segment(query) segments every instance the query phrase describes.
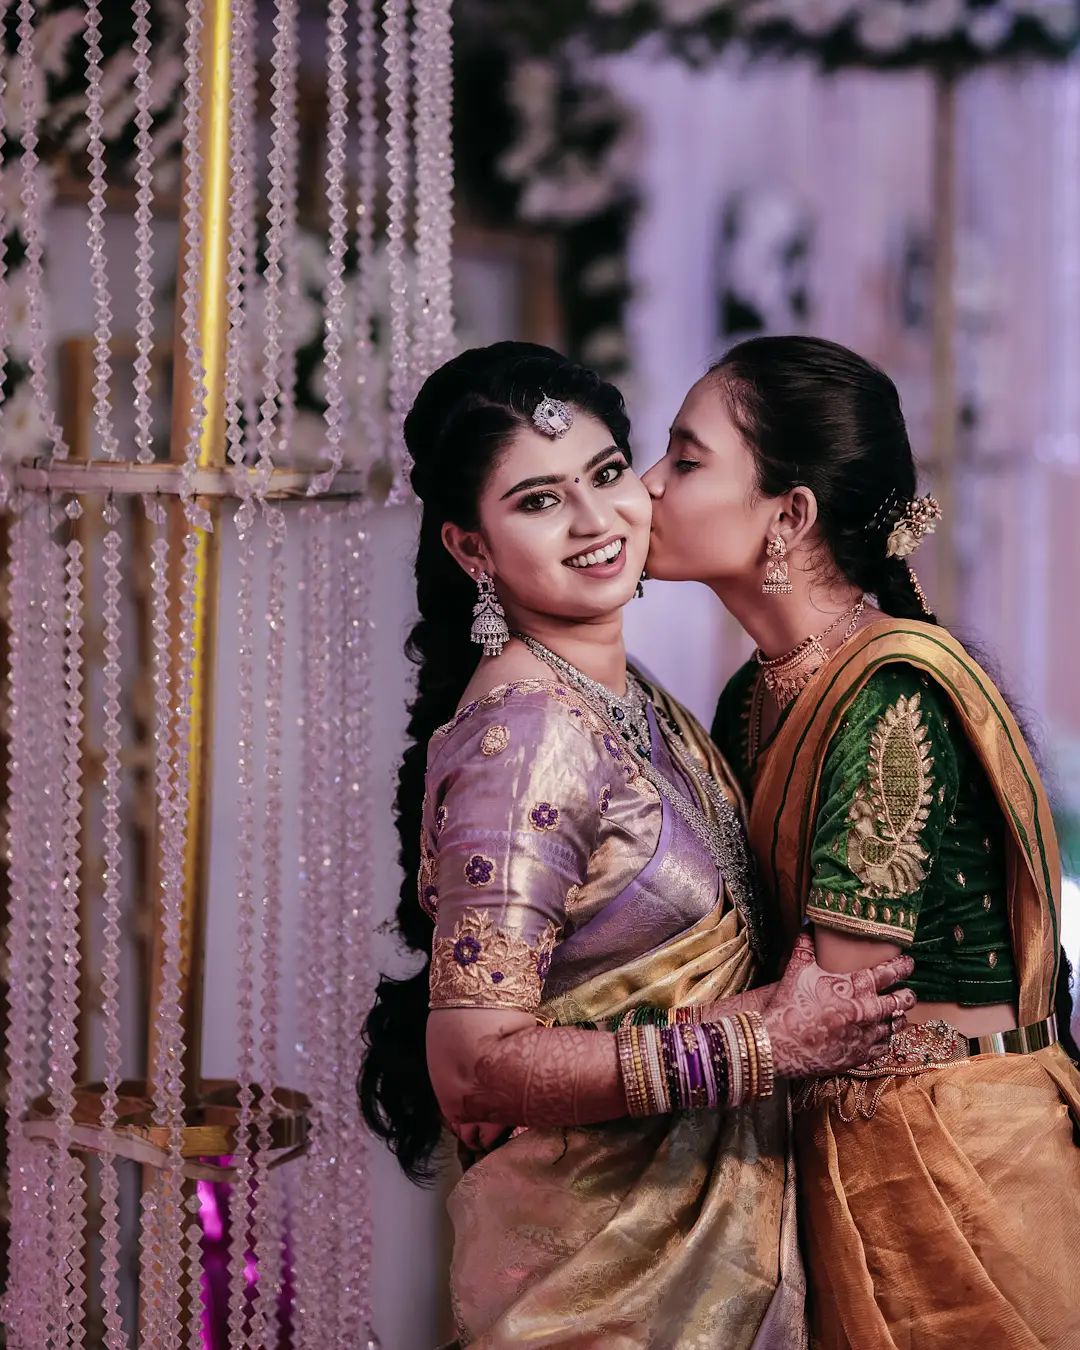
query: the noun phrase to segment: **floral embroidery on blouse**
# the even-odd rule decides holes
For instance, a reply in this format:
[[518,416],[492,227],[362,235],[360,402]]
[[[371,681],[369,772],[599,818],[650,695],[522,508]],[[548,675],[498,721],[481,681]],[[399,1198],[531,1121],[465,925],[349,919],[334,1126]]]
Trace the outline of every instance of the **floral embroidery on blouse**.
[[847,865],[862,884],[863,895],[896,899],[917,892],[926,877],[927,853],[919,841],[933,800],[932,760],[918,695],[900,697],[879,719],[870,740],[867,780],[857,788],[848,814]]
[[488,728],[482,737],[480,745],[481,753],[486,756],[494,756],[504,751],[510,743],[510,733],[508,727],[501,725],[495,725]]
[[435,883],[437,868],[437,861],[427,848],[426,843],[421,840],[421,858],[418,876],[418,896],[420,907],[434,922],[437,918],[438,892]]
[[465,879],[470,886],[477,888],[489,885],[493,878],[495,870],[495,864],[494,860],[481,854],[474,854],[467,861],[464,868]]
[[440,805],[436,810],[434,820],[434,831],[437,838],[444,830],[448,820],[448,811],[445,805]]
[[601,815],[606,815],[610,808],[611,796],[611,789],[610,785],[605,785],[600,792],[598,804],[598,808]]
[[436,939],[433,945],[430,981],[431,1007],[498,1006],[519,1008],[531,1012],[538,1007],[558,932],[556,925],[550,923],[532,944],[520,935],[499,929],[488,911],[467,908],[455,925],[451,936]]
[[549,802],[539,802],[530,810],[529,819],[531,824],[534,829],[541,832],[556,830],[559,823],[559,810]]

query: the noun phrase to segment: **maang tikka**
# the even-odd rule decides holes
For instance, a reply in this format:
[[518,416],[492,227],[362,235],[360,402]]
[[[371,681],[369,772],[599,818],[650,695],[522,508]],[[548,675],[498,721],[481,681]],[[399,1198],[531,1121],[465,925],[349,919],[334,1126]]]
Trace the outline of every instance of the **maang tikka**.
[[493,581],[486,572],[481,571],[477,579],[478,598],[473,608],[473,620],[470,633],[471,641],[483,647],[483,655],[491,657],[498,656],[509,639],[510,633],[503,608],[499,602]]

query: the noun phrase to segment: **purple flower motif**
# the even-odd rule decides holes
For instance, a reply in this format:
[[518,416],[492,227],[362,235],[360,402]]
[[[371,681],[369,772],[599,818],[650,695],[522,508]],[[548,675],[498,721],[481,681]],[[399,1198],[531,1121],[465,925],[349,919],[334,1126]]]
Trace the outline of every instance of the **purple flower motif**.
[[530,812],[530,821],[534,829],[538,831],[549,831],[557,828],[559,821],[559,810],[548,802],[539,802]]
[[494,860],[479,854],[473,854],[465,865],[464,876],[469,885],[477,888],[488,885],[493,878],[495,867]]
[[610,785],[605,785],[601,791],[598,804],[599,810],[601,814],[606,814],[610,808],[611,794]]
[[445,827],[448,817],[448,812],[445,805],[440,805],[436,811],[434,821],[436,835],[440,835]]
[[542,984],[545,981],[550,969],[551,961],[551,953],[546,951],[537,958],[537,974]]
[[482,952],[482,947],[480,942],[474,935],[466,934],[456,941],[453,948],[453,958],[459,966],[466,967],[473,965],[479,960]]
[[502,982],[505,977],[503,972],[499,971],[494,971],[491,975],[492,982],[497,984]]
[[610,755],[617,761],[621,761],[623,757],[623,751],[615,737],[609,733],[605,733],[603,737],[604,744]]
[[420,903],[421,907],[428,916],[434,920],[437,918],[438,908],[438,891],[435,886],[430,884],[423,889],[420,899]]

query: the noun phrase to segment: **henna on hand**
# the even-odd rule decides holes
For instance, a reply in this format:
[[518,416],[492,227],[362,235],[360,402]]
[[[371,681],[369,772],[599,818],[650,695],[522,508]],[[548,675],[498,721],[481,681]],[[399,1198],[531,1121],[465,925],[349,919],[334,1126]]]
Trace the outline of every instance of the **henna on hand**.
[[895,957],[872,968],[842,975],[824,971],[815,961],[813,941],[809,934],[801,934],[764,1018],[773,1047],[776,1073],[788,1077],[813,1077],[833,1074],[862,1064],[874,1057],[874,1049],[883,1049],[890,1034],[893,1018],[915,1005],[915,996],[909,989],[881,993],[911,975],[915,964],[906,956]]
[[759,1012],[764,1013],[771,1003],[780,985],[777,981],[703,1006],[701,1021],[715,1021],[738,1012]]
[[567,1028],[532,1028],[503,1035],[493,1034],[483,1039],[473,1072],[473,1084],[462,1096],[462,1120],[548,1127],[595,1123],[625,1116],[626,1109],[614,1038],[608,1033]]

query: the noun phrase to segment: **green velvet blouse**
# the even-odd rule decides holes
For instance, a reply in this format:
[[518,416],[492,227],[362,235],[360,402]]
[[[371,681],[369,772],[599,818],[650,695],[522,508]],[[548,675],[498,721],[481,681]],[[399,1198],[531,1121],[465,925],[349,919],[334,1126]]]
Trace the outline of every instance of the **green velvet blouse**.
[[[939,686],[908,664],[894,664],[878,669],[854,699],[830,743],[821,775],[811,859],[813,876],[805,914],[815,925],[908,947],[916,963],[910,986],[920,999],[974,1006],[1015,1001],[1018,991],[1007,917],[1003,819],[986,776]],[[732,677],[720,698],[711,734],[750,796],[754,765],[750,763],[750,714],[759,667],[750,660]]]

